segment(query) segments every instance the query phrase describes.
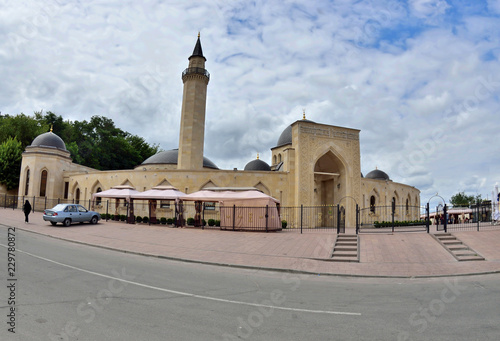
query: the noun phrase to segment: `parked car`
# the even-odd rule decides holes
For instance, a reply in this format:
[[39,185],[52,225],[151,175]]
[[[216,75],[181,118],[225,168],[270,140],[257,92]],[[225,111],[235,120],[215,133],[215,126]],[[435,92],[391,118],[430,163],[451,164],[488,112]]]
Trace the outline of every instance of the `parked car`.
[[76,222],[80,223],[87,222],[87,221],[93,224],[97,224],[97,222],[102,218],[98,212],[90,211],[81,205],[77,204],[59,204],[50,209],[44,210],[43,221],[49,221],[54,227],[57,223],[61,223],[66,227]]

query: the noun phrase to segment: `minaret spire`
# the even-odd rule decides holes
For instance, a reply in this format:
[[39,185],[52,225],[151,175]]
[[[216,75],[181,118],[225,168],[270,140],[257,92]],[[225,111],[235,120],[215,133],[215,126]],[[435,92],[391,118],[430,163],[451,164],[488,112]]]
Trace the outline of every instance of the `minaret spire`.
[[198,38],[192,55],[188,58],[189,64],[182,74],[182,79],[184,84],[183,97],[181,116],[181,123],[179,141],[179,148],[177,169],[192,170],[203,169],[204,134],[207,86],[209,82],[210,75],[205,68],[206,59],[203,55],[199,32]]

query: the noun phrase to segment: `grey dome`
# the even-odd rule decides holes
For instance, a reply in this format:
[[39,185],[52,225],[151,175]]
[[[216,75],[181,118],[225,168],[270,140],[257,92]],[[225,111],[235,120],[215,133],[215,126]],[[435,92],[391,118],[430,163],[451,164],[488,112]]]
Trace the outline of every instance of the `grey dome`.
[[271,167],[265,162],[259,159],[255,159],[246,164],[246,165],[244,168],[245,171],[271,171]]
[[[174,150],[164,151],[160,152],[150,157],[143,162],[142,165],[153,164],[177,164],[178,160],[178,149],[172,149]],[[203,156],[203,167],[208,168],[219,169],[214,163],[207,158]]]
[[36,147],[50,147],[59,149],[64,150],[66,150],[66,147],[64,141],[57,135],[52,132],[48,132],[40,135],[35,138],[31,144],[31,146]]
[[390,180],[388,174],[380,170],[376,169],[367,174],[365,177],[365,178],[378,180]]
[[[285,146],[283,145],[291,144],[292,142],[292,125],[289,125],[281,134],[278,140],[276,147]],[[303,119],[299,121],[306,122],[315,123],[315,122],[305,119]]]

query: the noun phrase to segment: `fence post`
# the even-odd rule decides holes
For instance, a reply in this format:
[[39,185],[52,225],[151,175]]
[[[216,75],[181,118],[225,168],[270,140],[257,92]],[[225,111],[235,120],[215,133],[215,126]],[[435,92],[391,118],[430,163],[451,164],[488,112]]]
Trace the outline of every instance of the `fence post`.
[[359,232],[359,206],[356,202],[356,234],[360,233]]
[[340,204],[338,204],[337,207],[337,234],[340,234],[340,221],[341,217],[340,210]]
[[480,211],[479,206],[481,205],[477,204],[476,207],[477,205],[477,231],[479,231],[479,223]]
[[266,220],[266,234],[268,231],[268,205],[266,205],[266,212],[265,216]]
[[108,221],[109,211],[108,212],[109,204],[109,200],[107,200],[106,203],[106,221]]
[[236,207],[237,206],[233,205],[233,219],[232,228],[234,232],[235,228],[235,217],[236,211],[235,213],[236,209]]
[[300,217],[300,232],[302,235],[303,223],[303,204],[301,204]]
[[430,231],[430,214],[429,201],[426,205],[426,219],[427,217],[426,225],[427,233],[431,232]]
[[447,222],[448,218],[447,213],[447,205],[445,204],[443,209],[444,219],[444,232],[447,233]]
[[394,233],[395,221],[394,223],[395,207],[395,202],[393,201],[391,205],[391,209],[392,223],[392,233]]

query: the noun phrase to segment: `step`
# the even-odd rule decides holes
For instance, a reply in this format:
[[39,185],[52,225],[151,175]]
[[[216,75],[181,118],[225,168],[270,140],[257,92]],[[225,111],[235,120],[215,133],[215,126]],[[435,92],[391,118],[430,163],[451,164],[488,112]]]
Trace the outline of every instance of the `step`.
[[438,236],[437,238],[442,241],[452,240],[456,240],[457,238],[453,236]]
[[337,251],[353,251],[357,253],[357,248],[347,247],[339,247],[335,246],[334,248],[334,252]]
[[338,242],[337,241],[336,246],[356,246],[359,244],[355,243],[350,243]]
[[482,261],[486,260],[482,257],[478,256],[476,257],[461,257],[460,256],[459,261]]
[[460,245],[464,244],[460,241],[456,240],[457,241],[447,241],[441,242],[445,245]]
[[456,249],[456,251],[461,250],[468,250],[468,247],[462,244],[461,246],[457,246],[449,247],[449,250],[455,251]]

